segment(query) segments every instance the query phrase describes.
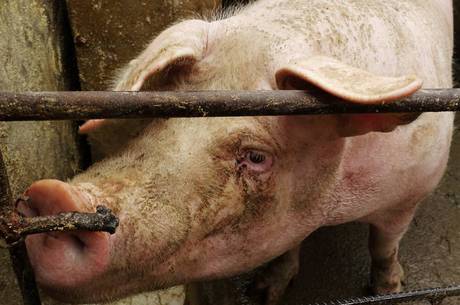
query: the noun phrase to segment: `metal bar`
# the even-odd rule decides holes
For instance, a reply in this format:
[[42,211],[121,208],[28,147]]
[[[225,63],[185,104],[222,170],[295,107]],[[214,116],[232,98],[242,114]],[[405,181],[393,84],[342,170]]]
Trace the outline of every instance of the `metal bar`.
[[[34,274],[28,258],[27,252],[24,241],[20,241],[12,246],[9,250],[13,268],[15,272],[22,296],[24,305],[41,305],[40,296],[36,284]],[[3,215],[13,214],[12,213],[14,206],[12,199],[8,176],[7,173],[1,152],[0,153],[0,209]],[[14,242],[10,240],[9,242]]]
[[[118,218],[112,214],[111,210],[104,206],[97,206],[96,213],[73,212],[61,213],[55,215],[27,217],[14,210],[8,209],[0,213],[0,238],[5,240],[4,247],[10,247],[21,241],[28,235],[34,234],[51,232],[88,231],[99,231],[114,234],[119,224]],[[23,197],[17,200],[17,203],[23,202],[27,204],[28,199]]]
[[[16,204],[13,204],[7,174],[1,153],[0,154],[0,239],[4,239],[6,243],[3,245],[9,248],[13,268],[15,272],[25,305],[40,305],[40,296],[37,288],[33,271],[29,261],[24,241],[25,235],[56,231],[62,232],[75,231],[102,231],[114,234],[119,222],[118,218],[112,214],[111,210],[103,206],[98,206],[95,213],[85,213],[71,212],[48,216],[24,217],[16,211]],[[24,197],[19,199],[16,203],[22,202],[27,203],[28,198]]]
[[31,217],[30,218],[22,217],[17,220],[13,231],[20,236],[56,231],[60,232],[81,231],[89,231],[93,232],[98,231],[114,234],[119,224],[118,218],[112,214],[112,211],[104,206],[98,206],[96,213],[81,213],[77,212],[61,213],[56,215]]
[[345,300],[338,300],[329,302],[317,303],[314,305],[391,305],[413,301],[422,300],[427,300],[435,304],[440,304],[445,298],[460,295],[460,286],[449,286],[451,287],[439,288],[433,288],[421,290],[411,291],[393,294],[374,296],[362,297]]
[[165,92],[40,92],[22,93],[0,92],[0,120],[4,121],[23,120],[51,120],[74,119],[117,118],[178,117],[248,116],[280,115],[332,114],[337,113],[371,113],[460,111],[460,89],[450,89],[436,90],[421,90],[410,97],[395,102],[372,105],[355,104],[343,101],[324,92],[286,91],[195,91],[183,92],[179,91]]

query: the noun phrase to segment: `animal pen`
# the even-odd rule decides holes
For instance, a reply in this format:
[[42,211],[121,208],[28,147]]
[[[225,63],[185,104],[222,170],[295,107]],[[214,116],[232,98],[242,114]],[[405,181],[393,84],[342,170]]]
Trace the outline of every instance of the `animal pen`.
[[[412,96],[395,102],[373,105],[347,104],[321,91],[309,92],[295,90],[277,91],[246,91],[134,92],[78,91],[48,91],[12,90],[0,92],[0,121],[35,121],[76,120],[121,118],[132,119],[162,117],[213,117],[246,116],[303,115],[314,115],[354,113],[418,113],[425,112],[460,111],[460,89],[435,89],[419,91]],[[47,217],[25,217],[16,210],[17,203],[28,198],[13,198],[6,167],[0,152],[0,239],[9,251],[13,267],[22,296],[24,305],[41,305],[40,297],[28,259],[24,241],[26,235],[55,231],[71,231],[78,230],[115,232],[118,225],[118,219],[105,206],[99,206],[96,213],[68,213]],[[345,299],[315,304],[330,305],[389,305],[419,300],[436,305],[440,305],[446,300],[460,296],[460,283],[454,282],[447,286],[424,286],[419,290],[411,290],[398,294]],[[65,8],[53,3],[50,15],[57,24],[66,18]],[[85,45],[85,39],[81,37],[75,37],[76,44]],[[302,304],[310,304],[309,300],[304,299]],[[58,31],[70,31],[66,28]],[[75,56],[72,51],[70,55]]]

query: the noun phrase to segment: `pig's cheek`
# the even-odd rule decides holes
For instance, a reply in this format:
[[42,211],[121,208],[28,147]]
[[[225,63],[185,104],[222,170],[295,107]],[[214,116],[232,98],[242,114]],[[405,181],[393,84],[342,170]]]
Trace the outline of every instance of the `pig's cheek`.
[[269,171],[261,173],[257,171],[252,170],[248,167],[244,165],[237,165],[236,172],[244,191],[250,194],[254,194],[267,192],[271,192],[274,188],[274,181],[273,172]]
[[243,215],[239,219],[243,228],[247,228],[256,221],[262,221],[271,217],[273,209],[276,209],[277,204],[276,200],[275,183],[273,177],[269,172],[262,175],[246,172],[241,177],[240,184],[244,209]]

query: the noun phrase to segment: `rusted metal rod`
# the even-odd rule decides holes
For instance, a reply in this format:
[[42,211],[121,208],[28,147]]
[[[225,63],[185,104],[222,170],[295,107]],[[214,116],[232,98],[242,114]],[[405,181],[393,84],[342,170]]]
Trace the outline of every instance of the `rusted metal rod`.
[[445,298],[459,296],[460,294],[460,286],[452,286],[440,288],[432,288],[405,292],[393,294],[373,296],[361,297],[345,300],[338,300],[329,302],[315,303],[315,305],[392,305],[420,300],[425,300],[429,301],[434,305],[440,305]]
[[113,215],[111,210],[103,206],[98,206],[96,213],[83,213],[75,212],[63,213],[52,216],[43,216],[39,217],[23,218],[21,222],[16,229],[18,234],[22,236],[40,233],[51,232],[55,231],[59,232],[82,231],[90,231],[94,232],[99,231],[114,234],[119,222],[117,217]]
[[[7,244],[14,244],[27,235],[50,232],[88,231],[102,231],[114,234],[119,222],[117,217],[113,215],[111,210],[104,206],[98,206],[95,213],[86,213],[74,212],[62,213],[55,215],[31,217],[25,217],[14,211],[2,214],[0,214],[0,237],[6,240]],[[21,198],[19,201],[23,201]]]
[[72,119],[117,118],[176,117],[246,116],[277,115],[291,115],[349,113],[425,112],[460,111],[460,89],[437,90],[421,90],[410,97],[396,102],[373,105],[361,105],[344,102],[324,92],[286,91],[194,91],[182,92],[178,91],[166,92],[42,92],[21,93],[0,92],[0,120],[6,121],[21,120],[49,120]]

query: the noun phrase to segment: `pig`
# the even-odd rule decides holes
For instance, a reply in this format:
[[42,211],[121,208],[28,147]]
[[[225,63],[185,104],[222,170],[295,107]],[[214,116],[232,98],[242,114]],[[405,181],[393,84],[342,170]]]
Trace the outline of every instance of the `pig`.
[[[26,244],[39,284],[52,296],[63,301],[84,302],[106,301],[137,293],[165,288],[174,285],[226,277],[245,272],[274,260],[259,284],[267,292],[267,304],[275,304],[298,269],[299,244],[312,232],[321,227],[356,221],[370,224],[371,283],[374,293],[400,292],[404,273],[398,259],[399,242],[408,228],[418,205],[438,184],[446,167],[453,127],[453,113],[394,114],[351,114],[308,116],[279,116],[204,118],[178,118],[142,120],[89,120],[80,130],[91,135],[101,160],[70,181],[40,180],[31,185],[25,193],[29,200],[19,208],[27,215],[46,215],[69,211],[94,211],[97,205],[107,205],[120,218],[120,226],[114,235],[98,232],[52,233],[26,237]],[[322,90],[348,103],[372,104],[387,103],[410,95],[422,88],[452,88],[453,4],[447,0],[261,0],[217,19],[192,19],[175,24],[156,37],[140,55],[129,63],[118,76],[113,89],[119,91],[156,90]]]

